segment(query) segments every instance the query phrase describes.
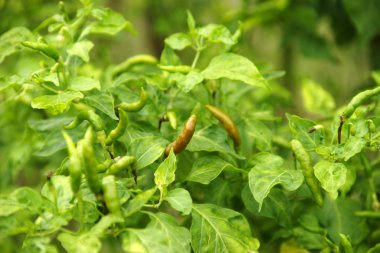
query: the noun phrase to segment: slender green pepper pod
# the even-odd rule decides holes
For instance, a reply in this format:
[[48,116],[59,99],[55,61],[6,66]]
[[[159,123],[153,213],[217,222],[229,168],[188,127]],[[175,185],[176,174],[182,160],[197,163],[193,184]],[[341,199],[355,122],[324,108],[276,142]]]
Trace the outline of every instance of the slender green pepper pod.
[[186,74],[192,71],[194,69],[190,66],[185,65],[173,66],[169,66],[171,65],[166,66],[162,65],[158,65],[158,67],[162,70],[175,73],[181,73]]
[[91,109],[87,109],[79,113],[75,119],[68,125],[64,126],[65,129],[73,129],[79,125],[85,120],[87,120],[96,131],[100,131],[103,130],[103,123],[101,117],[95,113],[95,111]]
[[355,111],[358,106],[359,106],[368,100],[372,97],[380,93],[380,86],[373,89],[361,92],[355,96],[354,96],[350,102],[347,106],[343,114],[346,119],[350,118]]
[[83,162],[84,166],[84,170],[88,183],[90,190],[96,195],[100,194],[102,190],[102,186],[98,177],[97,168],[98,163],[93,149],[94,138],[94,134],[91,125],[86,131],[84,139],[80,140],[77,147],[78,152]]
[[184,150],[190,141],[195,131],[196,122],[197,120],[196,115],[191,115],[191,116],[187,121],[184,128],[176,140],[171,143],[166,147],[164,154],[166,158],[169,155],[171,148],[175,154],[177,154]]
[[134,156],[126,156],[122,157],[115,163],[111,165],[107,171],[107,174],[116,174],[121,171],[124,170],[134,163],[136,160]]
[[106,175],[102,180],[102,185],[104,196],[104,200],[106,204],[107,208],[111,214],[115,214],[119,215],[121,214],[120,203],[116,185],[115,178],[113,175]]
[[222,123],[229,136],[231,137],[234,143],[235,148],[239,147],[241,142],[240,139],[240,135],[237,127],[233,121],[229,116],[229,115],[224,112],[220,109],[216,107],[210,105],[206,105],[206,107],[217,120],[221,123]]
[[312,165],[311,159],[309,155],[305,149],[300,141],[294,139],[294,140],[291,141],[291,146],[294,153],[301,166],[302,171],[305,178],[306,183],[311,191],[316,202],[320,207],[323,205],[323,199],[322,194],[320,190],[319,183],[318,179],[315,177],[314,172]]
[[134,66],[140,64],[146,64],[153,65],[157,64],[157,60],[154,56],[148,55],[142,54],[144,55],[139,55],[133,56],[129,58],[115,67],[112,73],[113,77],[117,76],[133,67]]
[[105,161],[97,165],[97,169],[96,167],[98,173],[102,173],[107,171],[110,166],[116,162],[112,159],[106,159]]
[[65,132],[63,131],[62,133],[67,144],[67,147],[69,155],[69,163],[70,161],[69,167],[69,171],[71,183],[71,188],[74,193],[77,193],[79,190],[81,182],[81,177],[82,173],[81,168],[81,159],[79,155],[75,146],[75,144],[71,137]]
[[145,105],[147,101],[148,96],[146,92],[142,86],[140,92],[140,97],[138,101],[130,103],[123,102],[116,106],[126,111],[129,112],[135,112],[141,110]]
[[119,114],[119,122],[116,128],[111,131],[107,137],[105,143],[108,147],[110,145],[120,137],[123,135],[126,129],[128,122],[128,120],[127,113],[120,108],[118,108]]
[[367,122],[369,132],[372,133],[376,132],[376,127],[373,121],[369,119],[367,121],[366,119],[366,124]]
[[344,251],[342,252],[345,253],[353,253],[353,249],[351,243],[346,235],[340,233],[339,235],[340,237],[340,243],[342,246]]
[[53,48],[47,44],[39,42],[35,42],[25,41],[20,43],[22,44],[22,45],[31,49],[38,51],[51,58],[58,62],[59,59],[59,53]]
[[177,129],[177,125],[178,123],[176,113],[174,111],[170,111],[166,113],[167,118],[171,127],[171,128],[176,129]]

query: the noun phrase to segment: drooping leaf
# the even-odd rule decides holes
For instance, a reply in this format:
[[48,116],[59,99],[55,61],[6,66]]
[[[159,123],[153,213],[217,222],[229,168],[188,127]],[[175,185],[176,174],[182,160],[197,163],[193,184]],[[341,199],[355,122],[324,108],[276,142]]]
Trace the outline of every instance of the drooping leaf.
[[108,93],[94,90],[90,93],[86,95],[83,101],[90,106],[97,109],[102,112],[104,113],[112,119],[117,120],[119,120],[118,119],[115,114],[114,105],[114,99],[112,95]]
[[351,136],[347,141],[344,146],[344,160],[347,161],[352,157],[357,154],[361,152],[364,148],[366,144],[366,140],[362,138],[355,136]]
[[230,166],[234,167],[229,163],[217,156],[207,156],[196,160],[193,165],[193,166],[191,170],[187,177],[187,180],[204,184],[208,184],[218,176],[225,168],[229,166]]
[[73,55],[77,56],[83,60],[84,62],[88,62],[89,60],[89,53],[93,47],[94,45],[91,41],[87,40],[82,40],[73,44],[67,51],[69,55]]
[[114,35],[121,31],[121,30],[126,29],[131,32],[134,32],[132,25],[129,21],[126,21],[122,15],[113,11],[113,10],[106,8],[98,8],[92,10],[92,14],[95,18],[99,20],[99,21],[92,26],[91,25],[89,33],[101,34],[105,34]]
[[192,207],[192,199],[188,191],[182,188],[177,188],[168,192],[165,198],[173,208],[180,212],[184,215],[187,215],[191,213]]
[[165,43],[175,50],[182,50],[187,47],[192,45],[192,43],[191,39],[187,34],[181,33],[177,33],[173,34],[165,39]]
[[325,160],[320,160],[314,167],[314,173],[316,177],[321,183],[322,188],[328,192],[333,199],[337,198],[338,194],[338,190],[345,184],[346,180],[346,176],[347,170],[344,164],[340,163],[335,163]]
[[77,76],[70,81],[70,89],[74,91],[90,91],[88,90],[96,89],[100,90],[100,84],[98,80],[89,77],[81,76]]
[[47,199],[56,206],[58,212],[62,213],[66,212],[73,207],[72,199],[73,197],[73,193],[70,187],[66,187],[70,184],[70,178],[66,176],[59,175],[51,177],[50,182],[45,183],[45,184],[41,190],[41,195]]
[[213,58],[207,68],[201,72],[201,73],[205,79],[217,79],[224,78],[241,81],[247,84],[255,86],[264,87],[268,85],[266,80],[262,76],[255,65],[251,61],[246,58],[242,56],[230,53],[225,53],[217,56]]
[[153,227],[142,229],[134,229],[128,228],[122,235],[122,247],[125,252],[152,253],[150,252],[171,252],[167,240],[166,236],[163,230]]
[[173,151],[170,151],[170,153],[168,157],[163,161],[157,169],[154,174],[155,178],[154,179],[155,183],[164,196],[166,195],[167,187],[169,185],[175,180],[175,171],[177,167],[176,164],[176,157]]
[[164,237],[168,247],[168,253],[186,252],[190,252],[190,232],[184,227],[178,226],[176,220],[171,216],[167,214],[163,213],[153,213],[149,212],[148,214],[152,221],[148,224],[147,228],[154,228],[158,229],[163,232]]
[[289,114],[286,114],[287,117],[289,122],[289,126],[292,133],[294,139],[298,139],[303,145],[305,149],[310,150],[315,149],[318,145],[322,143],[323,135],[322,131],[315,131],[312,133],[308,133],[308,132],[313,126],[317,125],[316,123],[310,120],[304,119],[298,116]]
[[137,138],[132,141],[131,146],[131,153],[136,157],[136,161],[134,165],[137,170],[147,167],[161,157],[165,149],[167,142],[161,138],[153,136],[146,136],[148,137]]
[[100,251],[101,247],[101,243],[100,239],[96,236],[91,234],[82,234],[78,236],[67,233],[60,233],[57,238],[61,243],[63,247],[67,252],[78,253],[84,252],[93,253],[97,253]]
[[147,190],[137,195],[131,200],[126,203],[125,207],[125,209],[123,205],[123,209],[124,217],[127,217],[141,210],[141,209],[150,199],[156,191],[156,190],[155,186],[154,188]]
[[293,191],[300,187],[303,182],[304,177],[300,170],[291,170],[283,167],[283,162],[282,158],[272,154],[268,153],[260,153],[255,156],[261,156],[261,160],[269,161],[266,163],[259,163],[252,168],[248,175],[249,179],[249,186],[254,197],[259,204],[259,212],[263,202],[273,187],[278,184],[282,185],[285,189],[289,191]]
[[0,63],[2,63],[5,58],[6,57],[18,51],[23,48],[19,45],[22,41],[33,40],[33,35],[30,30],[25,27],[14,27],[0,36]]
[[68,91],[55,95],[45,95],[37,97],[33,99],[31,104],[33,108],[40,109],[44,109],[51,113],[51,114],[56,115],[60,114],[64,112],[68,109],[70,105],[73,100],[83,98],[83,94],[81,92],[77,91]]
[[246,219],[239,213],[235,211],[210,204],[194,204],[192,214],[193,219],[190,231],[191,233],[191,244],[195,253],[204,252],[221,252],[225,253],[240,252],[258,252],[259,245],[259,241],[255,238],[251,236],[249,225]]

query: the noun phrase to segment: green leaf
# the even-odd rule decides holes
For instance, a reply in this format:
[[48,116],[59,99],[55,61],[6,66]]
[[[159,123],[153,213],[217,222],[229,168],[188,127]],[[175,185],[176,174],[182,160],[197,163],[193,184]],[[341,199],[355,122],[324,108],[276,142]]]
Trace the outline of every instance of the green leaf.
[[0,92],[1,92],[9,88],[11,88],[14,86],[19,86],[23,84],[26,80],[25,79],[21,77],[16,75],[11,75],[13,76],[8,76],[0,77]]
[[70,89],[76,91],[88,91],[93,89],[97,89],[100,90],[100,82],[97,80],[89,77],[81,76],[77,76],[70,81]]
[[[20,187],[10,194],[10,199],[14,200],[28,210],[33,213],[38,213],[40,210],[42,206],[43,201],[40,194],[35,190],[31,188],[27,187]],[[1,204],[0,206],[3,207]]]
[[97,236],[101,236],[105,234],[107,229],[111,227],[114,224],[123,222],[124,220],[120,215],[110,214],[107,215],[102,217],[91,229],[88,233],[89,234]]
[[43,252],[50,253],[57,253],[59,252],[56,247],[55,245],[51,245],[51,240],[53,239],[47,236],[45,237],[41,236],[39,237],[35,237],[29,236],[31,237],[26,237],[22,244],[22,251],[20,252],[37,253]]
[[125,208],[123,207],[123,211],[124,217],[127,217],[139,211],[150,199],[156,191],[156,190],[155,186],[154,188],[144,191],[135,196],[132,200],[128,201]]
[[88,62],[89,60],[89,53],[93,47],[94,45],[91,41],[87,40],[81,40],[81,41],[74,43],[67,51],[69,55],[73,55],[77,56],[83,60],[84,62]]
[[175,50],[182,50],[187,47],[192,45],[192,43],[191,39],[187,34],[181,33],[177,33],[173,34],[165,39],[165,43]]
[[37,97],[33,99],[31,104],[33,108],[38,109],[44,109],[48,111],[50,113],[54,115],[60,114],[64,112],[68,109],[70,105],[73,100],[83,98],[83,94],[81,92],[77,91],[68,91],[55,95],[45,95]]
[[114,99],[112,95],[108,93],[94,90],[86,95],[83,101],[88,105],[99,110],[100,111],[104,113],[112,119],[117,120],[119,120],[118,119],[115,114],[114,105]]
[[259,245],[259,241],[251,236],[249,224],[243,215],[235,211],[210,204],[193,204],[192,219],[193,217],[190,231],[191,235],[191,244],[195,253],[204,252],[258,252]]
[[156,253],[163,252],[171,252],[167,241],[166,236],[163,230],[153,227],[142,229],[127,229],[122,235],[122,247],[125,252],[147,253],[158,252]]
[[249,182],[249,186],[254,197],[259,204],[259,212],[261,208],[264,200],[267,196],[273,187],[278,184],[282,185],[285,189],[289,191],[293,191],[300,187],[303,182],[304,177],[300,170],[290,170],[283,167],[283,162],[282,158],[272,154],[268,153],[260,153],[254,156],[260,156],[260,160],[269,161],[266,163],[259,163],[253,167],[249,173],[248,178]]
[[202,157],[196,160],[193,165],[191,170],[187,177],[187,181],[191,181],[200,183],[204,184],[208,184],[217,177],[218,177],[221,172],[226,168],[229,166],[234,167],[229,163],[217,156],[205,156],[207,157]]
[[318,145],[322,143],[323,138],[323,134],[322,131],[315,131],[312,133],[308,133],[309,129],[318,124],[310,120],[304,119],[298,116],[289,114],[286,114],[287,117],[289,122],[289,126],[291,130],[294,139],[298,139],[303,145],[307,150],[311,150],[315,149]]
[[217,79],[224,78],[241,81],[247,84],[255,86],[264,87],[268,85],[266,80],[262,76],[255,65],[251,61],[246,58],[242,56],[230,53],[225,53],[217,56],[213,58],[207,68],[201,72],[201,73],[205,79]]
[[200,73],[193,71],[192,71],[185,75],[179,73],[175,73],[170,75],[171,79],[170,80],[175,82],[178,87],[184,92],[187,93],[191,91],[195,86],[203,81],[203,77]]
[[322,86],[315,82],[309,79],[305,79],[302,83],[302,93],[304,105],[305,109],[310,113],[314,113],[323,116],[330,114],[335,108],[335,103],[333,98]]
[[26,208],[22,205],[15,200],[11,199],[0,199],[0,217],[3,216],[8,216],[17,212]]
[[236,44],[236,42],[233,37],[231,33],[225,26],[216,24],[208,24],[208,25],[198,28],[197,35],[206,38],[209,42],[214,43],[221,43],[227,45],[227,46]]
[[161,157],[165,149],[167,142],[161,138],[153,136],[146,136],[148,137],[137,138],[132,141],[131,146],[131,153],[136,157],[136,161],[134,165],[137,170],[147,167]]
[[191,213],[192,207],[192,199],[188,191],[182,188],[177,188],[168,192],[168,193],[165,198],[173,208],[180,212],[184,215],[187,215]]
[[120,32],[121,30],[126,29],[131,32],[133,33],[134,31],[131,23],[125,20],[123,16],[120,14],[110,9],[106,8],[98,8],[92,10],[92,15],[100,21],[96,22],[93,26],[90,26],[90,33],[114,35]]
[[243,189],[241,193],[241,197],[246,208],[251,212],[259,216],[261,216],[275,219],[278,224],[285,227],[291,227],[292,223],[291,216],[291,208],[290,203],[288,198],[283,191],[279,189],[273,188],[263,202],[261,210],[259,210],[260,206],[258,202],[257,202],[254,197],[247,184]]
[[199,151],[214,152],[218,152],[231,155],[238,159],[245,159],[245,158],[236,154],[234,150],[229,146],[227,142],[227,138],[226,134],[224,130],[218,126],[213,126],[211,127],[207,127],[196,131],[193,136],[190,142],[186,148],[186,150],[194,152]]
[[14,27],[0,36],[0,63],[2,63],[6,57],[20,50],[21,49],[20,44],[23,41],[33,40],[33,35],[30,31],[30,30],[25,27]]
[[154,174],[155,178],[154,179],[155,183],[158,187],[158,188],[165,197],[166,194],[167,186],[174,182],[175,178],[175,171],[177,167],[176,164],[176,157],[173,151],[170,151],[170,153],[168,157],[163,161],[157,169]]
[[362,138],[355,136],[351,136],[347,141],[344,146],[344,160],[347,161],[352,157],[355,155],[359,153],[365,148],[366,144],[366,140]]
[[67,252],[74,253],[80,253],[84,252],[93,253],[97,253],[100,251],[101,247],[101,243],[100,239],[96,236],[91,234],[87,234],[87,233],[79,235],[74,235],[67,233],[60,233],[57,238],[61,243],[63,247]]
[[195,31],[195,27],[196,25],[195,20],[190,11],[188,9],[187,12],[187,22],[188,28],[191,34],[192,33]]
[[167,66],[172,66],[181,65],[181,61],[177,54],[176,54],[172,48],[166,45],[165,46],[161,54],[160,61],[160,65]]
[[273,133],[270,130],[265,124],[260,121],[256,120],[245,120],[246,132],[249,135],[253,137],[257,148],[261,151],[270,151],[271,149],[271,145]]
[[335,244],[339,244],[340,239],[339,234],[344,234],[350,237],[353,245],[358,245],[363,239],[367,238],[369,230],[365,218],[356,216],[355,213],[361,209],[361,203],[356,200],[340,197],[335,200],[332,200],[326,197],[324,205],[318,216],[319,216],[319,221],[322,227],[328,231],[328,235]]
[[149,212],[148,214],[152,221],[148,224],[147,228],[153,228],[158,229],[162,231],[168,246],[168,251],[164,251],[169,253],[186,252],[190,252],[190,234],[188,230],[184,227],[178,226],[176,220],[171,216],[167,214],[163,213],[153,213]]
[[70,177],[66,176],[59,175],[51,177],[50,182],[45,183],[45,184],[41,190],[41,195],[47,199],[56,206],[58,212],[63,213],[69,211],[73,206],[72,200],[73,196],[73,193],[70,187],[68,187],[70,184]]
[[314,173],[316,177],[321,183],[322,188],[328,192],[333,199],[336,199],[338,195],[338,190],[344,185],[346,181],[346,177],[347,169],[344,164],[340,163],[335,163],[325,160],[320,160],[314,167]]

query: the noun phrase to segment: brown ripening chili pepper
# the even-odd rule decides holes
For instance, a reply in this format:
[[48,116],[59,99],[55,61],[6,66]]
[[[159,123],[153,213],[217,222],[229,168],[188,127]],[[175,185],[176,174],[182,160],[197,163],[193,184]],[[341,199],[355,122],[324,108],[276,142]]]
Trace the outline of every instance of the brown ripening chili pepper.
[[239,148],[241,140],[240,139],[240,135],[237,127],[231,118],[224,112],[220,109],[216,107],[210,105],[206,105],[206,107],[220,123],[222,123],[229,136],[231,137],[234,143],[235,148]]
[[191,115],[191,116],[187,121],[184,128],[180,134],[179,134],[178,138],[167,146],[165,152],[165,158],[169,155],[171,148],[175,154],[179,153],[184,150],[190,141],[195,131],[196,121],[197,120],[196,115]]

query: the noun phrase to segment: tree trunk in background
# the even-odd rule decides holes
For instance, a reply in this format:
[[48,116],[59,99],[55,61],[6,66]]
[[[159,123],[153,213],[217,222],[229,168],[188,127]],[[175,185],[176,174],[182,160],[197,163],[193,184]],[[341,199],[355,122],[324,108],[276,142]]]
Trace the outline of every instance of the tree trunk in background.
[[380,34],[378,34],[371,40],[370,45],[370,53],[371,69],[374,70],[380,70]]

